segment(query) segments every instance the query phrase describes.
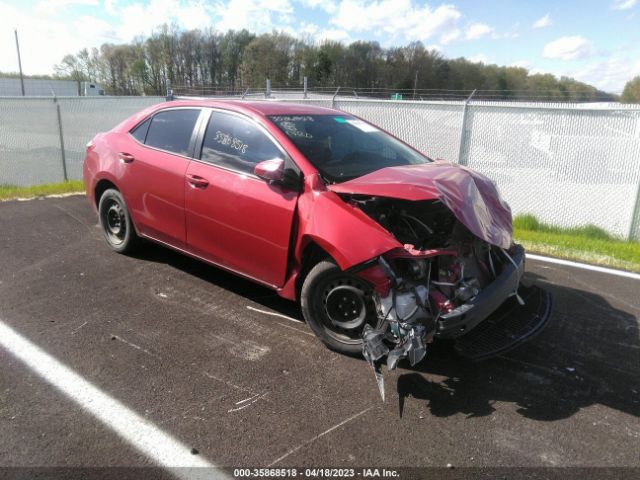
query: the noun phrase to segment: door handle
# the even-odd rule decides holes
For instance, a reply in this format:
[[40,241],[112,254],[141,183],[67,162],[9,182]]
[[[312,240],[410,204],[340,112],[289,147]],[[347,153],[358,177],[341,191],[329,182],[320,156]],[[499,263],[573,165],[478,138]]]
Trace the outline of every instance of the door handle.
[[187,177],[189,183],[195,188],[205,188],[209,185],[209,181],[206,179],[197,175],[188,174]]
[[128,153],[124,152],[120,152],[119,154],[119,158],[122,163],[130,163],[134,161],[135,159],[136,158],[132,155]]

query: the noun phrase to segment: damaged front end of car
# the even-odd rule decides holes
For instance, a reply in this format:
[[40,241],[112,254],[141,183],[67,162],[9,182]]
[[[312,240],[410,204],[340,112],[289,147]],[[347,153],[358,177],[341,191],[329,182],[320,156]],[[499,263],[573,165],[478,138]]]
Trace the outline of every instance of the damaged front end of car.
[[[508,350],[540,331],[549,318],[551,301],[549,294],[535,286],[521,286],[525,260],[524,249],[512,242],[510,209],[499,197],[494,185],[483,176],[447,163],[436,170],[432,167],[420,167],[421,175],[415,176],[417,167],[408,167],[400,171],[392,169],[393,184],[383,171],[353,183],[347,182],[334,189],[343,200],[356,207],[390,233],[401,246],[354,267],[349,270],[373,286],[373,300],[378,320],[375,327],[370,324],[365,325],[362,336],[364,356],[374,369],[381,394],[384,398],[381,366],[386,358],[387,370],[394,370],[401,359],[407,359],[412,367],[425,357],[429,343],[435,338],[455,339],[458,352],[475,360],[496,355]],[[388,186],[403,183],[404,188],[395,192]]]

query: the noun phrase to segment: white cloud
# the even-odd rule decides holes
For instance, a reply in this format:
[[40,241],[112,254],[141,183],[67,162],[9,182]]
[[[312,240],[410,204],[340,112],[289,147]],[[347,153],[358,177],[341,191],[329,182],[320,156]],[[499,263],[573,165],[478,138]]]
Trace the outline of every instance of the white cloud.
[[443,33],[440,37],[440,41],[443,45],[447,45],[460,38],[461,34],[461,33],[460,29],[456,28],[450,30]]
[[419,6],[411,0],[341,0],[336,13],[330,22],[343,30],[353,32],[377,32],[395,37],[402,36],[408,40],[425,40],[446,34],[456,27],[456,23],[461,16],[460,10],[451,5],[441,5],[435,9],[431,9],[428,5]]
[[[74,21],[73,25],[77,36],[83,39],[83,43],[88,40],[90,44],[106,39],[111,39],[111,41],[118,41],[119,39],[113,27],[108,23],[95,17],[87,16],[83,16]],[[77,47],[79,51],[84,45]],[[75,53],[75,49],[74,51],[67,53]]]
[[532,24],[532,28],[537,29],[544,28],[552,25],[552,21],[550,15],[548,13],[542,17],[538,19]]
[[98,0],[42,0],[35,5],[34,10],[36,13],[49,14],[56,14],[70,7],[86,5],[94,6],[98,4]]
[[602,61],[596,61],[575,69],[568,69],[559,73],[559,75],[565,75],[595,86],[600,89],[606,91],[620,94],[622,91],[626,82],[640,74],[640,59],[623,56],[612,57]]
[[262,33],[269,32],[274,28],[284,27],[274,20],[274,16],[285,23],[292,18],[287,16],[293,14],[293,7],[288,0],[230,0],[226,3],[220,3],[212,10],[219,20],[216,23],[216,29],[221,31],[246,29],[255,33]]
[[342,42],[350,42],[353,40],[346,31],[338,29],[324,29],[314,23],[302,22],[294,26],[287,25],[278,29],[292,36],[309,40],[317,44],[321,43],[328,40]]
[[493,33],[494,29],[486,24],[480,23],[474,23],[468,26],[464,37],[468,40],[476,40],[489,35]]
[[118,0],[105,0],[104,2],[104,6],[105,10],[108,14],[113,16],[117,14],[117,8]]
[[520,24],[521,23],[517,22],[516,23],[512,25],[510,31],[504,34],[503,35],[504,38],[510,38],[514,39],[520,37],[519,28],[520,30]]
[[175,11],[175,18],[178,24],[182,27],[190,30],[195,29],[204,29],[212,24],[210,16],[204,3],[200,2],[189,2],[182,5]]
[[559,38],[549,43],[544,47],[543,54],[544,57],[552,59],[567,60],[573,60],[582,59],[591,56],[593,53],[593,47],[590,41],[579,35],[574,36],[567,36]]
[[312,23],[303,22],[293,31],[295,32],[293,35],[297,34],[300,35],[315,37],[316,33],[317,35],[321,28],[317,25]]
[[[70,53],[75,53],[83,48],[99,47],[102,43],[114,41],[114,31],[107,28],[107,24],[96,18],[90,17],[76,20],[76,25],[61,21],[44,13],[37,14],[0,1],[0,71],[18,71],[13,29],[17,27],[19,35],[23,70],[25,74],[53,74],[53,66],[61,61],[63,56]],[[80,25],[84,21],[87,27]],[[90,25],[95,28],[91,32]]]
[[336,13],[338,6],[335,1],[331,0],[301,0],[300,3],[305,6],[311,8],[319,8],[330,14]]
[[612,7],[613,9],[620,10],[626,10],[631,8],[635,6],[637,2],[637,0],[614,0]]
[[[200,0],[150,0],[147,4],[139,3],[133,3],[118,9],[119,19],[117,32],[119,38],[123,41],[129,41],[139,35],[149,35],[158,27],[164,24],[170,24],[174,22],[181,28],[189,29],[204,28],[213,26],[212,14],[215,7],[211,6]],[[220,10],[226,10],[222,6],[220,4]]]

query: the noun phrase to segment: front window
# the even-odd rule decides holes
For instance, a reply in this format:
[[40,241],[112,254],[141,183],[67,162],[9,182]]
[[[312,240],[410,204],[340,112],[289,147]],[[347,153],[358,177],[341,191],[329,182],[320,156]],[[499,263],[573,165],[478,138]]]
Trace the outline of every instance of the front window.
[[298,148],[328,182],[338,183],[362,176],[382,168],[397,166],[427,163],[430,159],[407,146],[381,130],[363,121],[347,115],[274,115],[268,117]]
[[265,160],[284,157],[276,145],[249,120],[232,114],[214,111],[209,122],[204,138],[200,160],[241,172],[253,174],[255,165]]

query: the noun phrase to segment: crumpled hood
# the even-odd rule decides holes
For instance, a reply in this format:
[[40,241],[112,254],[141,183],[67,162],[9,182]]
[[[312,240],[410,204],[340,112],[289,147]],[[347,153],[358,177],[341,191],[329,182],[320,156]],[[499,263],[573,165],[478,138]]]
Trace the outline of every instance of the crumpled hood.
[[501,199],[493,182],[483,175],[461,166],[447,162],[437,161],[432,163],[384,168],[358,178],[340,184],[328,185],[328,189],[336,193],[386,197],[412,201],[439,200],[451,210],[459,221],[467,227],[473,234],[489,243],[506,249],[512,245],[512,217],[510,207]]

